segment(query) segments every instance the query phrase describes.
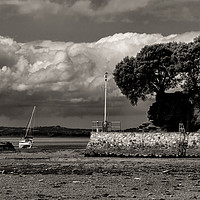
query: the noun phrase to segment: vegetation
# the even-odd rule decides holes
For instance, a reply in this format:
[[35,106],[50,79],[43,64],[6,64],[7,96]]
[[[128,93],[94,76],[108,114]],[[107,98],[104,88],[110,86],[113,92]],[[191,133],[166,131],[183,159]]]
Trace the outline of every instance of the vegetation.
[[124,95],[126,95],[133,105],[137,105],[138,99],[146,100],[147,96],[156,94],[157,97],[161,96],[166,90],[176,87],[178,83],[178,79],[177,76],[179,72],[178,68],[175,68],[177,60],[173,55],[173,50],[177,45],[175,42],[170,44],[159,44],[150,46],[146,46],[137,54],[136,58],[132,57],[126,57],[117,65],[113,74],[116,83],[121,90]]
[[181,77],[182,75],[182,80],[186,80],[185,81],[182,86],[184,92],[188,94],[193,102],[194,103],[199,107],[200,107],[200,36],[196,38],[195,37],[194,42],[192,42],[187,45],[184,44],[180,45],[180,49],[178,49],[178,53],[177,53],[179,58],[179,62],[181,66],[182,70]]
[[153,103],[148,112],[148,118],[152,121],[154,125],[161,127],[165,130],[170,131],[178,131],[179,126],[178,125],[181,121],[185,126],[186,131],[191,131],[195,130],[195,121],[196,119],[194,115],[194,105],[189,101],[189,97],[187,94],[180,92],[176,92],[174,93],[164,93],[162,98]]
[[[188,44],[184,43],[175,43],[157,44],[149,46],[145,46],[135,57],[125,57],[121,62],[117,64],[113,73],[115,81],[121,91],[130,101],[132,105],[137,105],[138,100],[140,99],[144,101],[151,95],[155,96],[156,101],[150,108],[148,115],[149,119],[152,120],[154,125],[165,128],[170,131],[178,131],[178,122],[182,122],[190,128],[190,130],[194,130],[198,129],[200,124],[198,122],[197,107],[200,108],[200,36],[192,42]],[[182,90],[173,95],[168,92],[173,89]]]

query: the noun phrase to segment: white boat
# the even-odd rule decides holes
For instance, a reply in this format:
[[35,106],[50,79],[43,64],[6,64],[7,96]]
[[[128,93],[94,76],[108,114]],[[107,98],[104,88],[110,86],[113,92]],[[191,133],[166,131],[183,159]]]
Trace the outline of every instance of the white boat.
[[31,116],[26,127],[26,132],[24,137],[22,137],[22,138],[19,142],[19,148],[30,148],[28,149],[32,148],[33,142],[33,136],[31,135],[32,127],[31,129],[32,121],[33,117],[35,112],[36,106],[34,106],[32,112]]

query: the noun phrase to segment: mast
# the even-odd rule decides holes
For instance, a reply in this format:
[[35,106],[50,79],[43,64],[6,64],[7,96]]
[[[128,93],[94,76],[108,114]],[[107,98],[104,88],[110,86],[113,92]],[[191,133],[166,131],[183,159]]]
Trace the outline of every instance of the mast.
[[104,99],[105,97],[104,101],[105,99],[104,104],[104,124],[106,127],[107,123],[107,77],[108,73],[106,72],[104,76],[105,84],[104,91],[105,95]]
[[36,107],[37,106],[34,106],[32,111],[31,116],[27,125],[25,137],[27,136],[29,129],[31,125],[32,119],[33,118]]

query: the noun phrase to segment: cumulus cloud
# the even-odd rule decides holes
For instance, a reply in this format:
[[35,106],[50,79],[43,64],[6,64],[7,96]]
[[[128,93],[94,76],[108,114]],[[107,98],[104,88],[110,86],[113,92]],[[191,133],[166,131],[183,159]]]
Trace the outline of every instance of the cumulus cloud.
[[[54,115],[71,116],[78,116],[88,114],[97,115],[100,111],[103,105],[103,89],[104,81],[103,77],[106,70],[109,75],[109,98],[118,103],[113,103],[113,112],[115,116],[121,112],[119,108],[121,103],[125,101],[112,78],[112,73],[116,64],[122,60],[126,56],[135,56],[144,45],[159,43],[163,42],[180,41],[188,42],[192,41],[194,37],[200,35],[200,31],[181,34],[175,34],[163,37],[161,34],[155,34],[121,33],[111,36],[103,38],[96,42],[90,43],[57,42],[49,41],[37,41],[26,43],[18,43],[10,38],[0,37],[0,93],[1,103],[0,110],[2,115],[16,117],[5,109],[5,106],[21,106],[34,105],[49,106],[44,112],[54,113]],[[63,110],[63,105],[67,108]]]

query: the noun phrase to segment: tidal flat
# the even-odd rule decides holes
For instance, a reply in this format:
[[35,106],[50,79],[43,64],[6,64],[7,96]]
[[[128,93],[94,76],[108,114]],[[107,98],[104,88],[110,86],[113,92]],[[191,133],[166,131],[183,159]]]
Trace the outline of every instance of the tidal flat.
[[61,143],[45,143],[45,145],[36,145],[31,149],[18,149],[14,152],[0,152],[0,196],[2,200],[25,199],[33,200],[62,199],[82,199],[86,200],[95,199],[150,199],[162,200],[166,199],[179,200],[200,199],[200,158],[156,158],[112,157],[84,157],[85,149],[88,139],[83,142],[78,142],[67,144]]

